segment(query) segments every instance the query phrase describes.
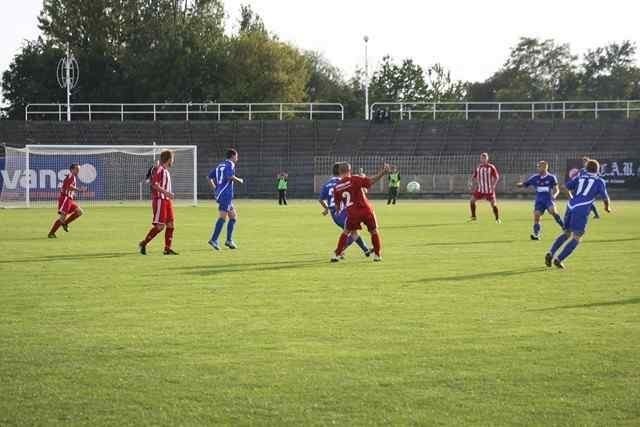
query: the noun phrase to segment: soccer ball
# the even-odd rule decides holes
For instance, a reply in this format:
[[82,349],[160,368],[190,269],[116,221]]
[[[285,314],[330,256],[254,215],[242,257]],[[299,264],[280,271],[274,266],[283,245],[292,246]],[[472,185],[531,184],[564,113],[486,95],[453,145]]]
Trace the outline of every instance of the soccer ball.
[[407,184],[407,191],[410,193],[417,193],[419,192],[421,187],[419,183],[415,181],[412,181]]

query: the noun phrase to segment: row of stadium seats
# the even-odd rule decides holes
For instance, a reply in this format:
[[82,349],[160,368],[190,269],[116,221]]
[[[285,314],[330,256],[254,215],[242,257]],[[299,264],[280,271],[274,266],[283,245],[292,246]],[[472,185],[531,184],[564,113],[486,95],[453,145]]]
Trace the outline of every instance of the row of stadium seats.
[[[376,123],[363,121],[303,120],[279,121],[135,121],[53,122],[37,121],[29,122],[0,120],[0,141],[10,145],[47,144],[137,145],[141,144],[198,145],[199,173],[203,175],[221,159],[227,147],[236,147],[241,154],[240,169],[251,178],[240,191],[254,196],[274,192],[276,173],[285,170],[290,174],[290,191],[295,194],[307,194],[314,175],[314,159],[318,157],[389,156],[420,156],[477,153],[483,151],[495,153],[548,153],[567,152],[578,153],[611,152],[638,153],[640,149],[640,120],[523,120],[481,121],[477,120],[425,121],[403,121],[392,123]],[[206,181],[202,180],[201,192],[207,192]]]

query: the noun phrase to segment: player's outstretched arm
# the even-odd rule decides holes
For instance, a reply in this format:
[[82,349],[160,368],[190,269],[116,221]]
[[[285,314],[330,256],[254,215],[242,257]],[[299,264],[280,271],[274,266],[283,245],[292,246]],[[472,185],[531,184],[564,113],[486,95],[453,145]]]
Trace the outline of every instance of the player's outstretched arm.
[[383,177],[390,172],[390,165],[385,163],[381,169],[377,174],[370,178],[371,182],[371,185],[373,185],[379,181]]
[[242,184],[244,183],[244,181],[243,179],[238,177],[234,175],[231,178],[231,180],[237,183]]

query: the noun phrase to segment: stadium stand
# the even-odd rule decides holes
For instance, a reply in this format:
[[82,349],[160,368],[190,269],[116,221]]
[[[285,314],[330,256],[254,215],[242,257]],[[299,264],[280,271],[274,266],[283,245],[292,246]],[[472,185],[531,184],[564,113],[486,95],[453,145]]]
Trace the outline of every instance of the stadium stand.
[[[240,175],[247,178],[247,184],[238,188],[239,196],[264,197],[274,193],[276,172],[287,170],[290,176],[290,194],[294,197],[309,197],[314,191],[314,176],[324,172],[316,170],[325,163],[315,161],[321,157],[329,163],[332,159],[366,157],[378,162],[383,158],[400,158],[409,166],[411,159],[441,156],[469,155],[487,151],[510,165],[501,165],[505,172],[514,174],[533,169],[533,157],[555,156],[559,159],[572,158],[580,154],[605,155],[612,153],[635,157],[640,156],[640,119],[630,120],[485,120],[400,121],[393,123],[376,123],[358,120],[348,121],[335,120],[171,121],[85,121],[65,122],[0,120],[0,142],[15,146],[31,144],[196,144],[199,150],[199,173],[203,178],[199,185],[199,192],[204,198],[208,191],[204,175],[221,159],[226,147],[237,147],[241,156],[238,169]],[[447,176],[433,173],[434,194],[443,188],[434,184],[438,180],[447,180]],[[558,160],[556,168],[562,168],[562,160]],[[458,185],[452,185],[451,190],[459,191]]]

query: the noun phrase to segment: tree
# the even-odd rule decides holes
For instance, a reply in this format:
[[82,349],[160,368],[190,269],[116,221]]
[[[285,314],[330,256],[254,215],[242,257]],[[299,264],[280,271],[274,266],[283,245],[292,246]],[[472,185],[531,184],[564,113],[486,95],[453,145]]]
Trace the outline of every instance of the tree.
[[580,77],[582,93],[584,97],[592,99],[637,99],[640,95],[640,68],[635,63],[636,45],[628,40],[621,43],[614,43],[588,51],[584,56],[584,61]]
[[35,41],[26,43],[20,53],[15,57],[8,70],[3,73],[2,80],[2,88],[4,97],[10,102],[6,112],[9,118],[23,119],[25,106],[34,100],[53,103],[64,102],[66,97],[64,90],[60,88],[54,75],[58,61],[63,55],[63,51],[48,44],[41,37]]

